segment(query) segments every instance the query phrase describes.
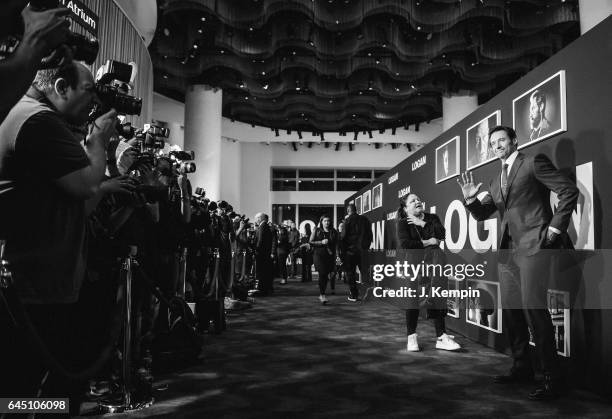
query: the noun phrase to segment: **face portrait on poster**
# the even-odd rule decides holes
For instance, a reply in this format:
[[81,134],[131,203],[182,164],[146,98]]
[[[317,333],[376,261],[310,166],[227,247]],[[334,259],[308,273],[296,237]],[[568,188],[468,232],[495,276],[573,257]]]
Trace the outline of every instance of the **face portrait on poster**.
[[360,196],[358,197],[356,197],[355,202],[356,210],[357,214],[362,214],[362,197]]
[[513,100],[513,127],[516,131],[519,142],[519,149],[553,136],[567,130],[565,71],[562,70],[555,74]]
[[490,281],[478,280],[467,280],[467,287],[480,292],[480,296],[469,296],[466,303],[466,322],[497,333],[502,333],[502,311],[500,307],[501,298],[500,293],[499,283]]
[[489,132],[492,128],[501,124],[501,112],[498,110],[488,116],[466,130],[466,170],[470,170],[490,162],[496,158],[492,150],[489,145]]
[[450,140],[438,147],[435,152],[436,160],[436,165],[435,169],[436,177],[436,183],[439,183],[456,176],[459,174],[459,135]]
[[372,189],[372,209],[374,209],[378,208],[382,206],[382,183],[377,185]]
[[365,213],[369,212],[371,209],[371,191],[369,190],[362,195],[362,206],[363,204],[362,212]]
[[[447,297],[447,316],[455,318],[459,318],[460,314],[460,304],[459,297]],[[448,278],[448,290],[461,290],[460,285],[462,282],[454,278]]]

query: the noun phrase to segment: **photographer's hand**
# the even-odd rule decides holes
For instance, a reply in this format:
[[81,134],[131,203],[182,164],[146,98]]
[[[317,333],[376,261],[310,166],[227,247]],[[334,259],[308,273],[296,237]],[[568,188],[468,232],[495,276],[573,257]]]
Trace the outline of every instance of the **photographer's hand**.
[[21,42],[15,52],[8,58],[0,62],[0,90],[2,94],[0,98],[0,123],[10,110],[28,90],[41,64],[41,59],[67,40],[69,32],[69,23],[65,18],[71,11],[66,8],[55,9],[44,12],[33,12],[28,6],[22,13],[25,25],[25,31]]
[[118,177],[112,178],[105,181],[100,185],[101,190],[106,194],[110,193],[114,193],[129,194],[135,190],[136,186],[135,180],[128,175],[124,175]]
[[105,151],[107,147],[111,138],[117,135],[115,130],[116,124],[117,112],[113,109],[112,109],[96,119],[90,127],[90,132],[86,140],[87,145],[102,146]]
[[70,21],[66,19],[72,12],[67,8],[59,8],[43,11],[34,11],[28,6],[23,10],[22,15],[25,26],[24,34],[19,49],[23,46],[32,59],[39,65],[41,60],[67,41],[69,34]]

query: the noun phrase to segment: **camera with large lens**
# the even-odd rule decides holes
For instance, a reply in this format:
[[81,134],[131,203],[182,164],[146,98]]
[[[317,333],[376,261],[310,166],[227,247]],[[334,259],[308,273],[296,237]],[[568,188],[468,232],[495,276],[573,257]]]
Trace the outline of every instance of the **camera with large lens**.
[[95,107],[89,119],[93,120],[107,112],[111,109],[115,109],[119,115],[140,115],[142,107],[142,99],[127,94],[130,88],[129,83],[133,82],[133,78],[135,71],[132,65],[113,60],[108,60],[105,64],[98,69],[96,76],[96,93],[102,104]]
[[173,166],[179,173],[183,174],[194,173],[196,170],[196,165],[193,161],[195,158],[195,153],[192,151],[171,151],[169,154],[169,158],[173,161]]
[[[99,41],[93,38],[91,39],[77,33],[71,32],[66,43],[66,45],[71,48],[74,60],[82,61],[90,65],[93,64],[97,57],[99,52]],[[30,8],[35,11],[43,11],[56,8],[61,7],[61,3],[57,0],[30,0]]]

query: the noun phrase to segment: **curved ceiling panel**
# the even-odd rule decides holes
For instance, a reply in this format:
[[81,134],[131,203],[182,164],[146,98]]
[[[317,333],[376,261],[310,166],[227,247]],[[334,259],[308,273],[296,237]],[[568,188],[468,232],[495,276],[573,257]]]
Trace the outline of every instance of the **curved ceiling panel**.
[[488,99],[579,36],[577,0],[222,0],[158,0],[158,30],[150,49],[155,68],[155,91],[183,101],[187,85],[201,83],[223,88],[223,116],[244,122],[276,128],[316,131],[357,131],[398,126],[430,120],[441,116],[441,96],[460,92],[477,92],[481,101]]

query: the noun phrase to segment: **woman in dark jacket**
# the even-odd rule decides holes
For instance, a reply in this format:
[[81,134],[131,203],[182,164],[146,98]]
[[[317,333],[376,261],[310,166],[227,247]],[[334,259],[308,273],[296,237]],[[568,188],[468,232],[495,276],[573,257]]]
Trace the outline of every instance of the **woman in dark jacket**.
[[[422,202],[416,194],[411,193],[400,200],[400,206],[396,215],[396,233],[397,247],[401,249],[423,249],[423,259],[426,264],[445,264],[444,252],[438,246],[445,238],[445,230],[437,215],[424,212]],[[445,326],[446,306],[446,299],[439,299],[429,302],[434,303],[434,307],[428,307],[428,317],[433,318],[437,336],[436,349],[455,350],[460,349],[460,345],[456,342],[452,336],[446,334]],[[407,351],[419,351],[416,330],[419,312],[416,300],[412,299],[414,306],[406,310],[407,337]],[[421,287],[424,283],[428,287],[433,284],[440,285],[447,281],[445,277],[434,277],[428,278],[424,277],[420,278],[420,284],[417,295],[421,296]]]
[[311,229],[310,225],[306,223],[304,226],[305,235],[301,237],[300,241],[299,252],[298,254],[301,259],[302,263],[302,282],[312,282],[312,269],[313,259],[312,250],[309,242],[311,234]]
[[310,243],[314,250],[314,264],[318,274],[318,279],[320,294],[319,301],[325,305],[328,301],[325,295],[330,274],[333,273],[335,267],[337,246],[338,242],[338,233],[331,225],[331,218],[325,215],[320,218],[318,226],[312,233],[310,237]]

